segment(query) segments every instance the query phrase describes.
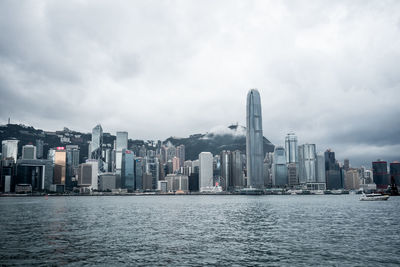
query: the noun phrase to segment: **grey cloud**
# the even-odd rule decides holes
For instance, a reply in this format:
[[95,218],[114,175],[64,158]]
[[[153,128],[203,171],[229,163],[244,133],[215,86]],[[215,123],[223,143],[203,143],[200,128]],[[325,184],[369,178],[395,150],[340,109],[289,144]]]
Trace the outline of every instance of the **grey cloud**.
[[245,102],[247,89],[255,87],[260,90],[263,109],[264,135],[275,144],[283,144],[286,132],[294,131],[298,134],[300,142],[316,143],[320,151],[330,147],[336,150],[339,157],[354,157],[360,164],[370,160],[364,151],[371,151],[372,158],[379,154],[394,158],[398,155],[399,137],[400,56],[400,3],[396,1],[307,1],[237,1],[170,1],[115,1],[80,2],[28,1],[24,2],[2,1],[0,5],[0,119],[5,122],[8,116],[40,128],[55,130],[64,126],[87,132],[97,123],[101,123],[106,131],[128,130],[131,138],[154,139],[208,132],[212,127],[234,123],[245,124]]

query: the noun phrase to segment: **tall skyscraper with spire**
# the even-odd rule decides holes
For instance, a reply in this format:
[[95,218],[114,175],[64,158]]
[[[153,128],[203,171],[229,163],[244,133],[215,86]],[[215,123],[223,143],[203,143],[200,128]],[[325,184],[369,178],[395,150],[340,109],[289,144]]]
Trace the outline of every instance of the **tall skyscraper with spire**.
[[264,155],[263,146],[262,116],[261,110],[261,106],[260,95],[257,89],[250,89],[247,95],[246,116],[247,127],[246,140],[247,168],[248,185],[253,188],[260,188],[264,187],[263,164]]

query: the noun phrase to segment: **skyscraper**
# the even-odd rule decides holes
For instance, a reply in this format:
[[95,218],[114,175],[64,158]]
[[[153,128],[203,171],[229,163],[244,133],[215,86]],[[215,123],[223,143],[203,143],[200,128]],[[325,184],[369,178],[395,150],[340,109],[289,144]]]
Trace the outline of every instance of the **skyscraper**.
[[101,157],[101,152],[103,141],[103,132],[102,128],[100,124],[99,124],[92,129],[92,136],[90,145],[91,155],[90,159],[100,159]]
[[247,167],[247,171],[248,183],[250,187],[257,188],[264,188],[263,161],[264,158],[263,145],[262,117],[260,95],[257,89],[250,89],[247,95],[246,116],[246,123],[247,127],[246,131],[246,145]]
[[206,191],[213,187],[213,155],[209,152],[201,152],[199,155],[199,179],[200,191]]
[[54,166],[54,171],[53,184],[65,185],[66,181],[66,150],[62,147],[58,147],[56,151],[55,152],[54,161],[55,165]]
[[317,182],[316,173],[316,148],[315,144],[304,144],[298,147],[299,163],[299,178],[300,184],[311,183],[315,183]]
[[180,158],[179,159],[179,167],[183,167],[183,165],[185,161],[185,147],[184,145],[180,145],[176,147],[176,157]]
[[326,188],[330,190],[333,189],[341,189],[343,188],[343,184],[341,178],[341,173],[339,165],[336,161],[335,156],[335,152],[332,151],[328,149],[324,154],[325,162],[326,183]]
[[134,158],[134,154],[132,151],[124,149],[122,153],[121,177],[121,187],[124,188],[132,190],[136,189],[135,188],[135,178],[134,163],[135,159]]
[[117,132],[116,135],[116,163],[115,161],[116,167],[115,166],[117,175],[118,174],[121,174],[122,154],[124,149],[128,149],[128,133],[126,132]]
[[289,165],[289,163],[297,163],[298,161],[298,150],[297,146],[298,146],[297,136],[293,133],[289,133],[286,135],[285,142],[286,161]]
[[389,184],[389,179],[387,169],[387,163],[386,161],[378,160],[374,162],[372,162],[373,176],[373,180],[377,187],[377,189],[386,189]]
[[44,150],[43,152],[44,143],[43,140],[38,139],[37,141],[36,139],[36,147],[37,151],[36,154],[38,155],[36,155],[38,159],[42,159],[44,154],[43,155]]
[[241,150],[237,150],[232,152],[231,168],[232,184],[233,182],[232,187],[239,187],[237,188],[243,187],[243,170],[242,155],[240,151]]
[[272,171],[273,169],[272,175],[273,181],[273,185],[276,186],[280,187],[288,185],[288,179],[286,162],[285,149],[281,146],[276,146],[273,154],[273,158]]
[[231,188],[233,183],[232,178],[232,171],[231,166],[232,162],[232,155],[230,151],[223,150],[221,153],[221,178],[222,176],[221,185],[223,189],[223,190],[227,190],[230,186]]

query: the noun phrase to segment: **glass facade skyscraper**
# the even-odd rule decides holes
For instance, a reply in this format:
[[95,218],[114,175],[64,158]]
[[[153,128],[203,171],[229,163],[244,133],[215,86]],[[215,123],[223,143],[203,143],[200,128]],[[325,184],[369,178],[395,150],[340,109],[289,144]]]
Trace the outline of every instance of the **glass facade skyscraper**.
[[246,131],[246,146],[247,168],[248,186],[255,188],[264,188],[263,161],[264,158],[263,143],[262,117],[260,95],[257,89],[250,89],[247,95],[246,116],[246,123],[247,127]]
[[299,178],[300,184],[309,183],[313,183],[317,182],[316,173],[316,145],[314,144],[304,144],[298,147],[299,154]]
[[132,151],[124,149],[122,153],[122,159],[121,180],[122,187],[127,189],[134,190],[135,188],[135,171],[134,166],[135,161],[134,154]]
[[297,136],[293,133],[289,133],[286,135],[285,142],[286,162],[289,163],[297,163],[298,161],[298,143]]
[[378,161],[372,162],[373,176],[373,180],[376,185],[378,189],[386,189],[389,184],[389,177],[387,169],[387,163],[386,161],[376,160]]
[[276,146],[273,154],[272,175],[273,185],[275,186],[282,187],[288,185],[288,176],[286,162],[285,149],[281,146]]

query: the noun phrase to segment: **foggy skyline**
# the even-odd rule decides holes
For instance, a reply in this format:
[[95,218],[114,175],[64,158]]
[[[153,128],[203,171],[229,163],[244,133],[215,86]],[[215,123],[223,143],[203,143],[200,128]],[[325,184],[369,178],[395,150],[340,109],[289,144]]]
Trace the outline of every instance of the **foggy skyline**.
[[5,124],[10,116],[13,123],[22,123],[46,130],[58,130],[64,127],[88,133],[97,123],[101,123],[105,132],[128,131],[131,139],[165,139],[171,136],[187,137],[191,134],[208,132],[237,122],[246,126],[246,94],[250,88],[258,88],[261,98],[264,136],[275,145],[283,145],[287,132],[295,132],[300,143],[316,143],[318,152],[330,148],[336,152],[337,159],[349,158],[353,165],[369,163],[378,157],[390,161],[400,159],[400,103],[400,1],[300,1],[145,1],[98,1],[94,2],[76,1],[61,2],[41,1],[1,1],[0,8],[0,124]]

